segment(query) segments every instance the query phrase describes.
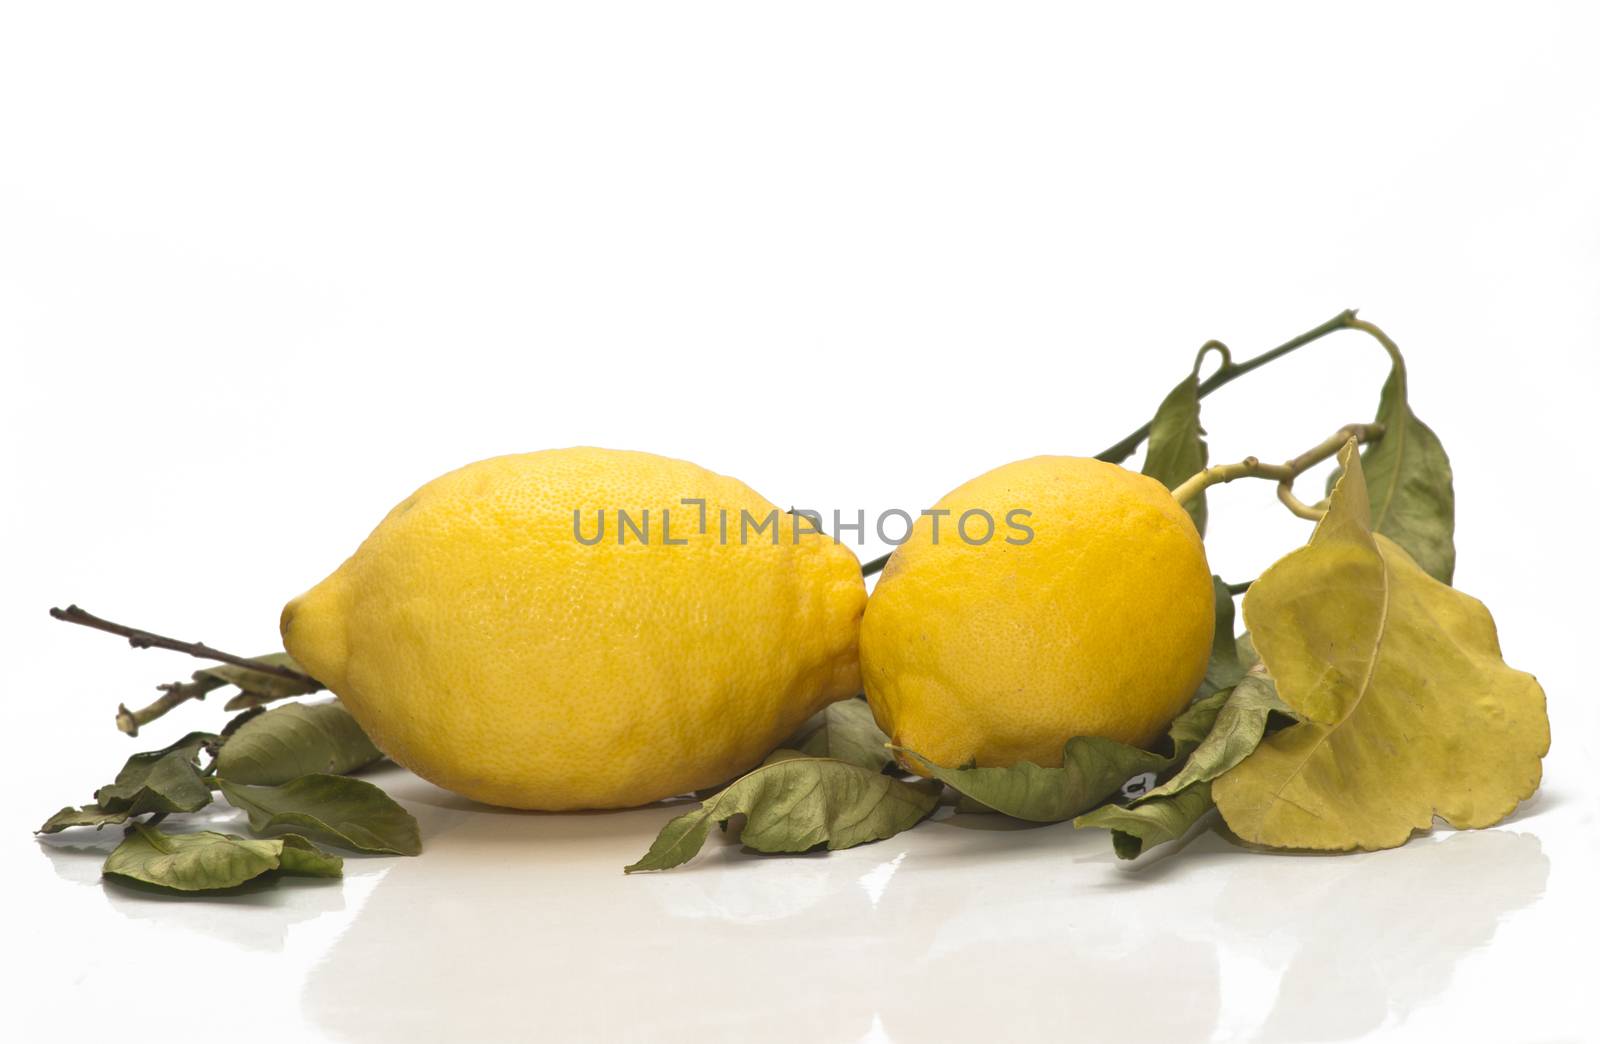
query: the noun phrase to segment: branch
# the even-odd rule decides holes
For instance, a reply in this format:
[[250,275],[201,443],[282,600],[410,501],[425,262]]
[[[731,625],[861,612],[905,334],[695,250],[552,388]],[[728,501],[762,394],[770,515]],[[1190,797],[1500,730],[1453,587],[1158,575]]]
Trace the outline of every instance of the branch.
[[[1272,349],[1239,363],[1233,363],[1227,348],[1221,342],[1209,341],[1202,347],[1196,361],[1197,369],[1204,354],[1217,350],[1224,361],[1215,374],[1198,384],[1197,397],[1201,399],[1234,380],[1331,333],[1347,328],[1360,329],[1377,336],[1376,329],[1356,318],[1356,310],[1348,309],[1321,324]],[[1151,423],[1147,423],[1095,456],[1097,460],[1120,465],[1150,435]],[[886,554],[865,563],[861,566],[863,576],[873,575],[884,568],[890,556]]]
[[227,663],[261,673],[323,688],[314,678],[293,669],[224,652],[198,642],[186,642],[118,624],[95,616],[74,605],[69,605],[66,609],[52,608],[48,612],[55,619],[88,627],[127,638],[133,648],[161,648],[184,653],[198,658]]
[[[1224,364],[1213,375],[1198,384],[1197,395],[1201,399],[1234,380],[1331,333],[1357,325],[1356,310],[1347,309],[1322,324],[1295,337],[1281,345],[1237,364],[1233,363],[1221,342],[1207,342],[1201,353],[1214,349],[1223,351]],[[1146,423],[1134,432],[1097,455],[1096,459],[1112,463],[1121,463],[1149,436],[1152,424]]]
[[1378,423],[1348,425],[1309,450],[1282,464],[1265,464],[1252,455],[1237,463],[1209,467],[1186,480],[1173,490],[1173,497],[1184,505],[1209,487],[1243,478],[1263,478],[1278,481],[1278,498],[1297,516],[1311,520],[1321,520],[1323,509],[1315,505],[1306,505],[1295,496],[1292,487],[1296,478],[1310,468],[1332,457],[1353,438],[1359,443],[1370,442],[1383,434],[1384,426]]
[[204,700],[206,693],[230,684],[221,678],[202,675],[191,681],[166,683],[156,687],[163,694],[149,705],[137,711],[132,711],[124,704],[119,704],[116,719],[118,728],[129,736],[137,736],[140,727],[161,717],[182,703],[191,699]]

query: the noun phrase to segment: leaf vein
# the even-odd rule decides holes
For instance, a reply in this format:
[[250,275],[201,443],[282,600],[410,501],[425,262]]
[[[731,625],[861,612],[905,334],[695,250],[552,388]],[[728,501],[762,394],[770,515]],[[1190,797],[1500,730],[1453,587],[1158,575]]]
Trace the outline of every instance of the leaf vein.
[[1392,598],[1389,564],[1377,539],[1369,535],[1369,540],[1379,561],[1383,587],[1383,600],[1376,633],[1366,672],[1355,698],[1346,712],[1338,721],[1326,726],[1323,733],[1272,793],[1269,801],[1287,803],[1317,818],[1321,817],[1283,795],[1290,783],[1298,779],[1311,759],[1323,750],[1335,735],[1354,715],[1370,690],[1387,632]]

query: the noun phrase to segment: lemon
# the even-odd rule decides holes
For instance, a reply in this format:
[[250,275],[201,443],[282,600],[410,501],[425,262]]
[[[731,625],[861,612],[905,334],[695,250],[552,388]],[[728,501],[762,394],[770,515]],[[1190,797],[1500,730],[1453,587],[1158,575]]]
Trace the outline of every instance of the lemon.
[[918,520],[883,572],[865,611],[860,640],[864,683],[875,719],[894,742],[944,766],[1005,766],[1021,761],[1058,766],[1068,737],[1092,735],[1148,746],[1192,697],[1206,670],[1213,630],[1213,591],[1202,543],[1188,515],[1160,483],[1111,464],[1075,457],[1041,456],[999,467],[954,490]]
[[341,568],[282,611],[282,639],[293,657],[341,698],[371,739],[394,760],[447,789],[490,804],[557,811],[633,806],[722,782],[750,767],[821,706],[859,692],[857,637],[866,594],[858,563],[850,551],[778,509],[743,483],[685,462],[638,452],[575,448],[492,458],[443,475],[398,504]]

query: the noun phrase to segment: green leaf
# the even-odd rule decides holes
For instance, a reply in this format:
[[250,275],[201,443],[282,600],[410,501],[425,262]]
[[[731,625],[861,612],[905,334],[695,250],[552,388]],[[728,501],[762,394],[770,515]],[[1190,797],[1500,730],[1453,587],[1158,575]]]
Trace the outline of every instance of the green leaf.
[[96,790],[94,803],[79,808],[65,807],[48,819],[38,832],[53,833],[74,826],[93,826],[97,828],[149,813],[193,812],[208,805],[212,799],[211,790],[199,771],[198,760],[200,752],[216,742],[217,737],[208,733],[195,732],[160,750],[135,754],[127,760],[113,782]]
[[[1246,673],[1233,689],[1220,691],[1211,699],[1223,701],[1203,737],[1193,743],[1191,751],[1179,770],[1162,784],[1133,798],[1124,806],[1108,803],[1075,818],[1075,826],[1111,829],[1114,850],[1120,858],[1132,859],[1155,845],[1180,837],[1214,806],[1210,782],[1238,764],[1260,745],[1272,713],[1293,714],[1277,696],[1273,683],[1260,666]],[[1173,737],[1180,746],[1188,744],[1204,721],[1199,719]]]
[[1066,744],[1062,767],[1045,767],[1026,761],[1005,767],[951,768],[934,764],[912,750],[905,753],[920,762],[923,769],[972,801],[1015,818],[1037,822],[1056,822],[1071,818],[1113,797],[1131,777],[1147,772],[1158,775],[1172,764],[1170,758],[1099,737],[1075,737]]
[[1293,717],[1293,711],[1279,699],[1274,684],[1261,667],[1250,671],[1227,695],[1210,731],[1196,746],[1179,771],[1161,785],[1134,799],[1133,804],[1141,804],[1163,797],[1172,797],[1195,783],[1207,783],[1237,765],[1258,747],[1265,734],[1270,715],[1274,712]]
[[219,739],[224,742],[241,728],[246,723],[266,713],[266,709],[262,707],[250,707],[236,714],[227,722],[219,733]]
[[1410,411],[1406,396],[1405,367],[1398,361],[1383,389],[1377,419],[1386,425],[1386,432],[1362,456],[1371,498],[1373,528],[1406,549],[1431,576],[1447,584],[1452,581],[1455,556],[1453,541],[1454,501],[1451,465],[1438,437]]
[[217,737],[211,733],[191,732],[167,747],[154,751],[137,753],[128,758],[112,784],[107,784],[96,791],[96,801],[109,808],[123,808],[130,804],[153,775],[158,774],[171,762],[192,766],[198,775],[198,760],[200,752],[216,742]]
[[130,811],[131,813],[193,811],[203,807],[211,801],[211,791],[201,775],[198,766],[185,752],[174,752],[140,768],[139,778],[134,780],[107,785],[96,792],[96,804],[109,811]]
[[1146,772],[1159,777],[1188,755],[1208,733],[1228,694],[1221,692],[1196,700],[1168,729],[1172,755],[1152,752],[1100,737],[1074,737],[1066,743],[1061,767],[1043,767],[1027,761],[1006,767],[975,767],[955,768],[939,766],[913,751],[904,752],[919,761],[928,773],[974,801],[1015,818],[1037,822],[1058,822],[1076,817],[1115,796],[1129,779]]
[[316,703],[293,703],[274,708],[242,724],[220,749],[216,764],[217,773],[235,783],[277,785],[311,773],[345,774],[373,763],[383,757],[342,704],[335,700]]
[[1428,575],[1395,541],[1373,532],[1363,468],[1352,440],[1339,455],[1345,470],[1308,545],[1290,553],[1265,572],[1244,598],[1244,612],[1259,652],[1283,699],[1303,721],[1276,733],[1213,784],[1214,797],[1227,824],[1245,843],[1322,851],[1396,847],[1439,816],[1458,829],[1493,825],[1538,789],[1550,737],[1544,692],[1533,676],[1509,667],[1502,658],[1492,617],[1483,604]]
[[1174,763],[1181,762],[1212,730],[1216,719],[1227,698],[1225,693],[1213,693],[1195,700],[1170,724],[1168,732],[1168,744],[1173,752],[1170,760]]
[[284,873],[300,876],[331,877],[342,877],[343,858],[318,848],[308,839],[301,835],[289,833],[278,839],[282,844],[279,869]]
[[415,818],[379,788],[366,781],[344,776],[314,773],[274,786],[244,785],[221,777],[218,782],[226,801],[247,813],[252,831],[264,834],[296,827],[311,837],[357,851],[415,856],[421,852],[420,832]]
[[1180,838],[1214,806],[1209,781],[1190,785],[1174,793],[1128,807],[1107,804],[1076,818],[1075,827],[1111,829],[1114,851],[1119,858],[1131,860],[1155,845]]
[[[1452,582],[1455,559],[1453,540],[1454,512],[1453,476],[1450,462],[1437,436],[1411,412],[1407,399],[1407,373],[1398,349],[1382,337],[1391,352],[1394,364],[1381,392],[1376,420],[1386,425],[1384,434],[1370,444],[1361,457],[1369,495],[1372,529],[1399,544],[1431,576],[1447,585]],[[1327,485],[1331,493],[1343,469],[1332,474]]]
[[[193,672],[194,680],[211,679],[237,686],[242,693],[229,700],[223,709],[231,711],[243,709],[287,698],[314,693],[322,690],[323,686],[304,682],[229,664],[223,664]],[[307,673],[287,652],[274,652],[252,658],[260,662]]]
[[92,826],[98,829],[106,825],[120,824],[128,820],[133,813],[126,810],[118,811],[108,811],[93,803],[78,809],[68,805],[47,819],[35,833],[55,833],[68,828],[82,826]]
[[1235,614],[1233,597],[1221,577],[1213,576],[1215,615],[1213,647],[1206,674],[1199,689],[1199,695],[1204,696],[1233,687],[1243,677],[1247,667],[1242,661],[1237,641],[1234,634]]
[[645,855],[624,872],[670,869],[687,861],[701,849],[713,823],[725,823],[736,815],[746,815],[739,841],[760,852],[805,852],[824,844],[832,851],[886,838],[914,826],[932,812],[940,800],[938,786],[906,783],[879,772],[829,758],[799,757],[773,761],[750,772],[694,810],[667,822]]
[[105,875],[124,877],[165,888],[183,891],[213,890],[234,887],[278,867],[282,841],[250,840],[208,831],[183,834],[170,834],[149,827],[137,826],[109,856],[102,869]]
[[868,704],[863,699],[855,698],[830,704],[812,719],[815,724],[797,748],[808,756],[835,759],[861,767],[880,771],[893,762],[893,754],[888,748],[888,738],[878,727]]
[[306,839],[292,835],[283,839],[251,840],[214,832],[168,833],[139,824],[107,858],[102,873],[176,891],[191,892],[233,888],[273,870],[315,876],[339,876],[343,861],[315,849]]
[[[1192,373],[1171,390],[1161,403],[1153,420],[1142,474],[1161,481],[1170,491],[1206,467],[1208,451],[1200,421],[1199,380],[1197,373]],[[1185,505],[1200,534],[1204,536],[1207,517],[1205,496],[1202,492]]]
[[1247,630],[1240,633],[1236,640],[1236,647],[1240,664],[1247,670],[1260,663],[1260,657],[1255,648],[1253,636]]

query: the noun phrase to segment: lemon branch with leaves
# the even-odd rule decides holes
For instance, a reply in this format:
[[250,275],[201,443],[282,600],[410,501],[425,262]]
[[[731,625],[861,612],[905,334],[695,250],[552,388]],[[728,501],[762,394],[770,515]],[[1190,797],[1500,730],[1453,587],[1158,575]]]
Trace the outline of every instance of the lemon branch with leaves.
[[[137,712],[119,705],[117,725],[129,734],[181,704],[232,684],[240,690],[225,709],[243,710],[217,732],[191,732],[166,748],[132,754],[112,782],[95,789],[91,803],[60,808],[37,831],[48,835],[71,829],[123,826],[124,837],[103,864],[103,875],[182,893],[230,889],[257,878],[289,876],[339,877],[343,860],[320,845],[371,854],[416,855],[422,848],[416,819],[373,783],[349,776],[384,757],[338,700],[313,703],[291,702],[266,712],[261,704],[324,689],[283,653],[246,658],[197,642],[186,642],[103,619],[74,606],[50,610],[53,618],[124,637],[136,648],[162,648],[217,662],[194,673],[192,681],[161,685],[162,698]],[[156,829],[168,816],[205,811],[219,799],[246,814],[251,837],[185,829],[172,833]]]
[[[1186,510],[1204,537],[1207,488],[1246,477],[1274,481],[1279,499],[1297,516],[1321,522],[1307,545],[1284,556],[1252,584],[1228,584],[1199,567],[1192,577],[1195,609],[1211,604],[1214,626],[1191,628],[1195,654],[1210,652],[1198,687],[1174,683],[1165,736],[1073,734],[1073,722],[1036,729],[1026,755],[983,756],[984,735],[955,744],[941,729],[902,728],[911,711],[857,698],[827,703],[760,762],[740,776],[691,790],[704,803],[670,821],[631,871],[668,869],[691,860],[720,826],[748,849],[770,853],[846,848],[892,836],[941,813],[949,789],[959,796],[956,813],[984,812],[1109,830],[1114,853],[1125,859],[1189,835],[1218,813],[1233,836],[1255,846],[1333,851],[1393,847],[1441,817],[1456,827],[1490,826],[1536,790],[1549,737],[1543,691],[1532,676],[1504,664],[1486,608],[1452,587],[1454,500],[1450,463],[1436,435],[1410,411],[1405,362],[1388,334],[1347,310],[1275,348],[1237,363],[1225,343],[1207,340],[1146,425],[1078,467],[1156,503],[1167,520]],[[383,757],[341,702],[291,703],[263,712],[261,704],[323,689],[311,672],[341,686],[338,658],[245,657],[117,624],[70,606],[52,617],[124,637],[137,648],[164,648],[215,661],[138,712],[119,707],[118,726],[131,734],[173,708],[231,684],[240,687],[227,709],[250,708],[215,733],[193,732],[164,749],[135,754],[90,803],[57,811],[40,831],[126,826],[129,833],[107,859],[105,874],[178,891],[225,889],[261,875],[337,875],[341,861],[317,844],[366,853],[416,854],[421,844],[415,820],[371,783],[348,777]],[[1360,331],[1380,343],[1392,362],[1373,421],[1347,426],[1289,461],[1209,464],[1200,400],[1233,380],[1339,330]],[[164,817],[210,808],[215,793],[246,816],[253,837],[154,829]],[[1326,498],[1307,504],[1293,492],[1297,478],[1339,454]],[[861,627],[861,660],[894,666],[902,627],[880,628],[872,650]],[[1004,702],[986,667],[965,687],[991,708]],[[1113,469],[1147,441],[1142,482]],[[903,607],[926,642],[930,605]],[[1109,628],[1099,646],[1150,639]],[[969,577],[952,612],[959,620],[973,601]],[[1181,524],[1173,553],[1200,553]],[[1235,597],[1246,589],[1243,633],[1237,633]],[[1060,607],[1051,604],[1035,626],[1056,627]],[[1104,568],[1074,589],[1082,593],[1120,566]],[[843,555],[836,566],[855,583],[855,560]],[[1013,585],[992,598],[1017,609]],[[1047,560],[1034,559],[1038,575],[1059,576]],[[1055,518],[1079,510],[1074,504],[1055,504]],[[1172,635],[1180,628],[1152,626],[1151,635]]]

